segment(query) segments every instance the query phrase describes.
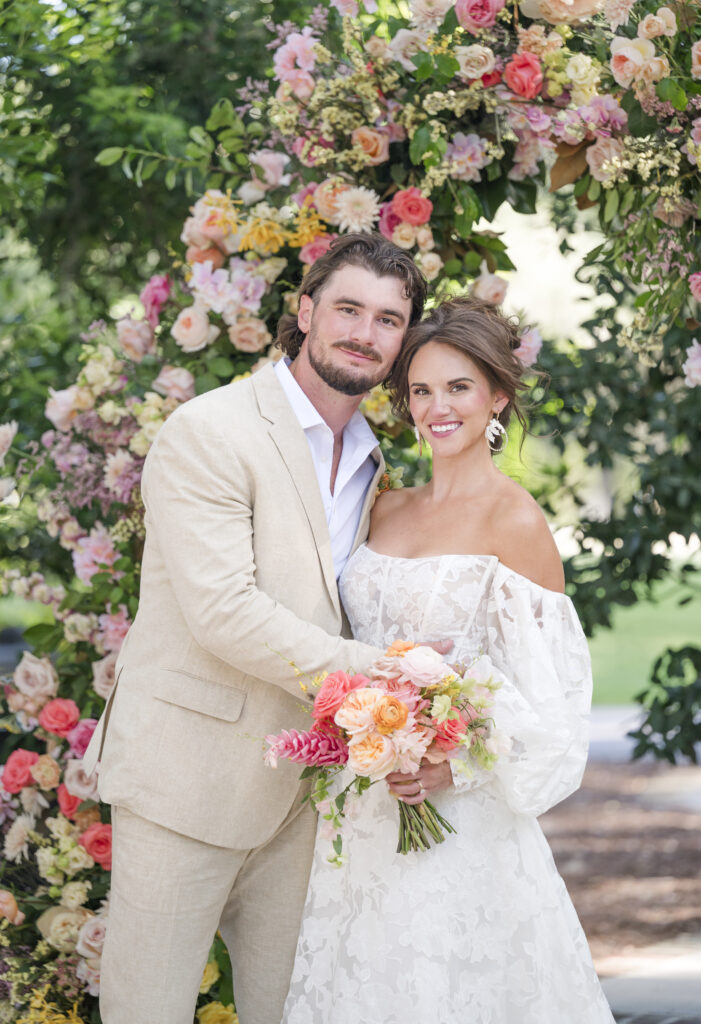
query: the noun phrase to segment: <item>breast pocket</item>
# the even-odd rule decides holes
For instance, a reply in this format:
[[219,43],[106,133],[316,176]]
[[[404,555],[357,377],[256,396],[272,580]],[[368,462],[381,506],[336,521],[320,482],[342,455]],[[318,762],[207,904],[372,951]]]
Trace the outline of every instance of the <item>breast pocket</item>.
[[246,691],[214,680],[203,678],[180,670],[160,669],[151,687],[152,695],[158,700],[223,721],[234,722],[240,718],[246,699]]

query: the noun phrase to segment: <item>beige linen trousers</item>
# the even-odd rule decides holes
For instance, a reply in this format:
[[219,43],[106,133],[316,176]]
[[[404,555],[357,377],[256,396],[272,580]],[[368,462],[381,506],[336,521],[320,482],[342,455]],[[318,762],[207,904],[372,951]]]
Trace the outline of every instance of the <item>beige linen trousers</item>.
[[[213,935],[219,923],[231,954],[240,1024],[278,1024],[289,978],[313,848],[315,817],[302,800],[298,766],[282,763],[275,771],[263,765],[264,736],[288,728],[309,728],[308,699],[299,683],[323,670],[364,669],[380,652],[350,639],[338,596],[328,528],[308,442],[270,365],[253,376],[188,401],[165,422],[148,455],[141,482],[147,523],[139,609],[117,661],[117,682],[83,760],[88,773],[99,763],[99,797],[114,806],[114,870],[101,984],[103,1024],[191,1024],[198,985]],[[365,540],[376,484],[385,467],[378,447],[373,454],[378,466],[364,503],[355,546]]]

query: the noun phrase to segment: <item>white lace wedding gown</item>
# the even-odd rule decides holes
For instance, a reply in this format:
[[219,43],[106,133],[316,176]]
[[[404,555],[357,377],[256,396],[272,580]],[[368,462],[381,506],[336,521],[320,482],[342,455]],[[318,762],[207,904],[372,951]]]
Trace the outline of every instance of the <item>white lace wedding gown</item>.
[[566,1024],[612,1024],[613,1019],[595,973],[586,940],[536,817],[578,788],[586,759],[591,682],[588,648],[570,599],[542,588],[503,566],[495,556],[441,556],[407,559],[381,555],[363,545],[351,558],[341,579],[341,595],[356,639],[382,647],[399,638],[415,641],[452,638],[450,661],[469,661],[486,654],[503,684],[496,696],[494,722],[514,740],[510,754],[502,754],[494,771],[479,773],[462,788],[440,793],[433,802],[458,831],[427,852],[396,855],[398,819],[396,803],[383,783],[376,784],[356,803],[356,816],[345,826],[343,847],[349,861],[340,869],[327,864],[330,842],[319,835],[283,1024]]

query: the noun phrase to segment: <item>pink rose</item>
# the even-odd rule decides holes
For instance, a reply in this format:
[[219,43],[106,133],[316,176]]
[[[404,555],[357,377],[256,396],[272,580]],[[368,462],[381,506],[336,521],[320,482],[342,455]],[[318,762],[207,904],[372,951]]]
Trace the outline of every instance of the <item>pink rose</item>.
[[400,680],[409,681],[421,687],[434,685],[450,674],[450,670],[439,653],[429,647],[420,645],[408,650],[400,657],[399,664],[401,673]]
[[456,748],[459,744],[460,739],[467,732],[467,722],[461,717],[453,719],[447,719],[443,722],[432,722],[435,732],[434,742],[442,751],[448,751]]
[[140,294],[140,299],[144,307],[146,318],[153,329],[158,325],[160,312],[170,295],[171,287],[168,275],[153,275]]
[[689,275],[688,280],[689,287],[692,295],[696,301],[701,303],[701,271]]
[[93,662],[92,666],[93,680],[93,687],[96,693],[104,699],[108,699],[114,686],[115,680],[115,669],[117,657],[116,653],[112,652],[100,660]]
[[99,616],[98,620],[100,645],[105,652],[118,652],[131,625],[126,606],[122,604],[117,612],[112,612],[112,606],[108,604],[108,612]]
[[417,187],[411,187],[407,189],[398,191],[392,198],[392,209],[401,221],[417,226],[425,224],[430,220],[433,208],[431,200],[423,196]]
[[72,554],[73,565],[77,576],[83,583],[90,583],[93,576],[99,572],[112,572],[112,565],[120,557],[109,534],[103,525],[98,523],[91,531],[87,537],[81,537],[77,542]]
[[81,956],[91,960],[100,960],[105,938],[107,923],[106,917],[96,915],[89,918],[81,927],[76,946],[76,952]]
[[78,759],[82,759],[97,725],[97,720],[92,718],[88,718],[80,720],[72,730],[66,735],[69,745],[71,754]]
[[393,236],[394,230],[402,223],[402,219],[396,213],[393,208],[392,201],[383,203],[380,207],[379,228],[380,233],[386,238],[391,241]]
[[81,797],[71,794],[63,782],[58,786],[57,793],[57,797],[60,810],[63,815],[70,820],[73,820],[77,811],[82,801]]
[[494,25],[497,15],[503,8],[506,0],[457,0],[455,7],[456,15],[461,26],[475,36],[481,29],[488,28]]
[[403,702],[411,713],[422,709],[428,702],[421,701],[420,690],[416,685],[408,681],[403,681],[397,678],[385,680],[378,682],[378,686],[386,693],[394,696]]
[[503,76],[506,83],[513,93],[528,99],[533,99],[539,94],[543,83],[543,75],[539,58],[535,54],[525,51],[514,56],[505,66]]
[[154,354],[156,347],[152,326],[148,320],[135,320],[130,317],[125,317],[117,322],[116,328],[118,341],[125,354],[134,362],[141,362],[145,355]]
[[344,672],[338,671],[328,675],[322,684],[316,696],[312,714],[315,719],[332,718],[343,703],[347,695],[355,689],[368,686],[369,681],[365,676],[357,674],[350,677]]
[[38,753],[20,748],[11,753],[4,767],[1,779],[2,788],[8,793],[13,794],[19,793],[26,786],[32,784],[33,780],[30,769],[39,759]]
[[611,137],[599,136],[594,144],[586,149],[585,157],[591,173],[592,177],[601,182],[606,182],[615,178],[616,174],[614,163],[622,155],[624,148],[623,143],[619,140]]
[[298,68],[310,72],[314,69],[315,63],[314,47],[317,41],[310,27],[305,27],[302,32],[294,32],[287,36],[286,43],[276,50],[273,61],[275,77],[280,81],[284,81],[293,76]]
[[183,367],[165,364],[161,369],[157,377],[152,383],[152,388],[160,394],[184,403],[195,396],[195,379],[191,372]]
[[76,703],[72,699],[56,698],[45,705],[39,715],[39,723],[46,731],[65,738],[77,724],[80,719],[80,711]]
[[311,265],[321,256],[328,252],[332,242],[337,236],[334,234],[318,236],[301,248],[299,254],[300,261],[306,264]]
[[614,37],[611,43],[611,60],[610,65],[613,76],[617,83],[625,88],[629,87],[635,79],[639,78],[645,64],[656,56],[654,45],[651,41],[641,38],[629,40],[625,37]]
[[526,331],[521,337],[519,346],[514,351],[514,353],[524,366],[530,366],[534,364],[541,349],[543,342],[541,334],[537,328],[533,328]]
[[79,838],[78,842],[94,860],[106,870],[111,870],[112,850],[112,826],[108,824],[96,823],[88,828]]

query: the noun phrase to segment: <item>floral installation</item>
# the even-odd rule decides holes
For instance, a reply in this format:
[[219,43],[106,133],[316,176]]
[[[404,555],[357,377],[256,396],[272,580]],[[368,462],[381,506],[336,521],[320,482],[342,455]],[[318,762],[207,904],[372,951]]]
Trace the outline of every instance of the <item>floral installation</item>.
[[[336,0],[318,5],[304,24],[271,25],[266,76],[221,99],[204,128],[193,128],[183,164],[189,174],[203,168],[203,192],[187,212],[176,256],[146,283],[132,311],[115,323],[93,322],[83,334],[79,370],[71,386],[47,394],[47,429],[38,442],[27,442],[17,421],[0,422],[0,514],[17,510],[34,522],[52,569],[1,563],[0,592],[42,603],[46,616],[25,633],[31,649],[0,686],[0,724],[8,735],[2,775],[12,788],[0,790],[0,843],[10,851],[0,877],[0,996],[30,1020],[54,1012],[97,1021],[98,956],[79,952],[77,921],[108,920],[107,830],[88,848],[80,842],[92,827],[108,829],[110,810],[96,801],[80,771],[82,748],[112,689],[117,654],[136,611],[144,530],[139,482],[146,453],[169,414],[196,395],[249,374],[281,355],[271,343],[280,314],[294,309],[296,283],[339,233],[376,229],[412,254],[438,296],[467,287],[489,302],[503,302],[512,268],[503,240],[488,226],[503,201],[524,212],[534,210],[536,183],[572,189],[578,204],[596,209],[606,241],[589,258],[613,266],[640,289],[634,319],[619,336],[648,362],[664,359],[688,389],[701,385],[701,345],[698,340],[701,269],[698,241],[701,137],[701,51],[698,4],[671,0],[526,0],[517,7],[498,0]],[[417,465],[413,439],[392,415],[388,394],[378,387],[362,404],[387,454],[411,476]],[[200,1017],[234,1015],[231,976],[220,938],[209,961],[221,972],[199,999]],[[518,354],[526,367],[537,361],[543,337],[533,328],[523,332]],[[663,336],[672,322],[688,331],[688,343],[672,349]],[[61,903],[66,886],[91,884],[74,908]],[[131,154],[128,148],[113,147],[98,158],[104,166]],[[43,932],[56,936],[62,921],[72,949],[59,949]],[[134,150],[137,177],[152,153]],[[381,486],[399,484],[398,466]],[[71,876],[65,868],[83,858],[86,863]]]
[[[311,712],[315,722],[308,731],[287,730],[266,737],[265,763],[274,769],[280,758],[304,765],[302,777],[312,779],[311,801],[325,823],[322,834],[332,841],[333,851],[327,860],[339,867],[346,861],[342,851],[342,829],[350,797],[359,797],[372,785],[385,779],[391,772],[416,772],[422,762],[439,763],[452,760],[457,770],[471,778],[476,766],[490,770],[496,762],[501,743],[491,715],[494,694],[501,684],[477,678],[471,666],[452,668],[431,648],[399,640],[388,647],[384,655],[369,667],[367,675],[335,671],[311,682],[316,691]],[[424,851],[454,830],[429,801],[413,806],[398,800],[399,834],[397,852]],[[342,771],[344,786],[335,797],[331,797],[330,786]]]

